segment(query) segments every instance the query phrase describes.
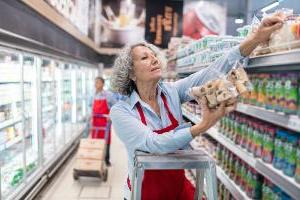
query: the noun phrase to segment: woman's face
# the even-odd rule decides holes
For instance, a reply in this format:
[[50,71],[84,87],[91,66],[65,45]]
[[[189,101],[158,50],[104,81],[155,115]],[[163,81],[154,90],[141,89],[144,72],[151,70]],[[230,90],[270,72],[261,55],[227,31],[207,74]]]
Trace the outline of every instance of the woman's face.
[[134,77],[137,82],[142,81],[140,82],[159,81],[161,77],[161,64],[160,62],[153,51],[147,47],[143,46],[137,46],[132,49],[131,54],[132,52],[133,65]]

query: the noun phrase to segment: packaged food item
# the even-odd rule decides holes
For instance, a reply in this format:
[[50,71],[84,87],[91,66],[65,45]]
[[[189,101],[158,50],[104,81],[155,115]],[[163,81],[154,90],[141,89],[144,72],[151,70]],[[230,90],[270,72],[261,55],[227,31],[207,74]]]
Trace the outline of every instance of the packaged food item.
[[253,87],[241,63],[237,62],[235,65],[235,66],[228,74],[227,79],[235,85],[239,94],[244,94],[250,92],[253,88]]
[[254,126],[255,122],[253,121],[249,121],[248,123],[247,138],[247,142],[246,147],[248,152],[252,152],[251,149],[254,144],[253,143],[253,138]]
[[256,142],[255,140],[256,146],[254,156],[257,157],[261,158],[262,157],[263,143],[264,128],[264,124],[260,123],[259,123],[257,127],[258,131],[257,129]]
[[275,141],[275,145],[274,158],[272,163],[274,167],[278,169],[282,169],[284,166],[285,159],[284,158],[285,154],[284,151],[284,147],[286,138],[286,134],[285,131],[281,130],[277,130],[276,135]]
[[287,79],[286,77],[284,85],[285,89],[284,90],[285,94],[285,98],[286,102],[284,106],[284,112],[287,113],[291,114],[295,114],[297,113],[298,87],[298,75],[295,73],[290,73],[288,74],[287,75]]
[[285,95],[284,86],[285,80],[284,82],[285,76],[282,74],[279,74],[275,75],[275,99],[276,103],[275,110],[278,111],[282,111],[285,101]]
[[[275,187],[274,184],[267,179],[265,177],[262,191],[262,199],[265,200],[270,200],[279,199],[279,197],[273,192],[273,188]],[[275,197],[277,196],[277,198]]]
[[239,164],[242,164],[240,165],[241,169],[240,172],[241,176],[240,181],[241,179],[240,183],[241,189],[245,191],[246,191],[247,183],[247,171],[249,171],[245,163],[243,161]]
[[274,78],[274,74],[270,74],[269,77],[268,81],[267,79],[266,90],[266,109],[274,109],[275,103],[274,105],[275,93],[275,89],[274,82],[275,84]]
[[296,156],[297,154],[297,159],[296,163],[297,161],[296,165],[295,176],[296,183],[297,181],[300,185],[300,138],[298,138],[297,151]]
[[254,74],[252,76],[253,89],[250,93],[250,104],[255,105],[257,101],[258,95],[259,79],[258,75]]
[[234,166],[235,170],[234,168],[235,175],[234,173],[234,180],[233,178],[234,182],[238,185],[241,185],[241,161],[237,156],[236,159]]
[[283,169],[284,174],[285,174],[288,176],[293,177],[295,173],[297,158],[297,145],[298,139],[297,135],[292,134],[288,134],[290,135],[287,135],[287,139],[285,145],[284,144],[285,158],[285,166]]
[[257,105],[263,107],[265,105],[266,101],[266,89],[267,81],[269,77],[268,74],[260,74],[259,77],[258,88],[258,92]]
[[263,145],[262,160],[267,163],[272,163],[273,159],[274,151],[274,141],[276,133],[276,128],[271,126],[266,126],[265,128],[265,132],[263,140]]
[[238,94],[235,88],[232,83],[229,82],[224,79],[216,79],[218,80],[214,80],[210,81],[204,85],[203,86],[190,88],[189,94],[193,97],[199,99],[205,96],[208,102],[208,106],[211,108],[214,108],[218,106],[221,102],[230,102],[230,100],[236,98]]

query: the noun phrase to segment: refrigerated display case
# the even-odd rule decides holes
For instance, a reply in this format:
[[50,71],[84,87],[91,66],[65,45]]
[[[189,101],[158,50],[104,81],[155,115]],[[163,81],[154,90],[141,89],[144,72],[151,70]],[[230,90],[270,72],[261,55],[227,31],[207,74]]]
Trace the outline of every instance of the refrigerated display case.
[[32,192],[35,185],[44,183],[53,173],[59,165],[70,153],[71,149],[75,149],[78,139],[84,130],[88,116],[90,107],[88,100],[92,98],[90,86],[96,73],[95,66],[89,63],[84,63],[78,60],[70,59],[54,56],[41,52],[38,54],[31,53],[21,48],[5,47],[0,44],[0,154],[0,169],[1,179],[0,190],[1,194],[0,199],[19,199],[30,190]]

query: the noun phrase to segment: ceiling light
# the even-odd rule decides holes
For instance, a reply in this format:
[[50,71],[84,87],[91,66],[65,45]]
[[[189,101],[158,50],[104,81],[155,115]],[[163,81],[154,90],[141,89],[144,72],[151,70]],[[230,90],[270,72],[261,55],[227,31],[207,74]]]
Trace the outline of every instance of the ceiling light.
[[235,19],[235,21],[236,24],[240,24],[244,23],[244,20],[242,18],[239,18]]

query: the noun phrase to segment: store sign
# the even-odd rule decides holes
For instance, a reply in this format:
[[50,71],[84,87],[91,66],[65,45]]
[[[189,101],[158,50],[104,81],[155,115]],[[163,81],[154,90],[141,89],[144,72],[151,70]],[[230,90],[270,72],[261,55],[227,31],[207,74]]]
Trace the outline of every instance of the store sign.
[[159,1],[159,3],[154,3],[153,0],[146,0],[146,24],[145,39],[149,42],[162,48],[166,48],[169,42],[171,37],[182,36],[182,19],[183,5],[183,1],[167,0]]

